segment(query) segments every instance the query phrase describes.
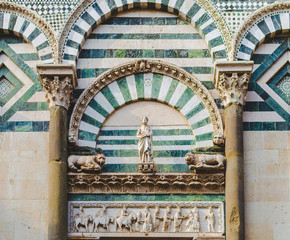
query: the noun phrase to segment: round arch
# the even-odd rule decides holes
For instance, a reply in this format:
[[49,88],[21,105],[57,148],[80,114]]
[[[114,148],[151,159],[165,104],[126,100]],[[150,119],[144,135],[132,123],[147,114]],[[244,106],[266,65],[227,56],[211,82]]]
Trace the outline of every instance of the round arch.
[[[92,109],[98,121],[93,128],[95,128],[95,135],[107,117],[118,108],[133,101],[144,100],[153,100],[166,103],[179,111],[190,123],[195,136],[201,135],[210,137],[208,146],[213,146],[212,137],[218,135],[223,137],[223,129],[221,117],[217,107],[212,97],[206,88],[196,78],[177,66],[159,61],[140,60],[121,65],[111,69],[101,75],[85,90],[79,98],[73,110],[70,122],[69,131],[69,141],[78,145],[79,135],[79,131],[86,122],[84,119],[84,113],[91,115]],[[159,80],[153,80],[152,74],[159,74]],[[139,74],[143,74],[143,80],[133,77]],[[146,79],[150,80],[146,89]],[[101,112],[95,111],[97,108]],[[142,89],[141,93],[137,92]],[[105,112],[104,115],[101,111]]]
[[145,8],[166,11],[177,15],[195,26],[206,41],[210,49],[214,59],[226,59],[230,51],[231,53],[231,37],[226,24],[219,13],[209,0],[186,0],[164,1],[157,1],[153,3],[149,0],[116,0],[112,1],[102,0],[97,1],[93,0],[83,0],[71,14],[65,26],[64,26],[59,39],[59,62],[75,64],[78,57],[79,51],[84,43],[86,38],[92,31],[95,27],[119,12],[131,9],[138,9]]
[[255,49],[264,42],[265,38],[269,36],[273,37],[277,34],[286,33],[286,34],[290,32],[290,3],[282,2],[278,2],[271,5],[262,8],[251,15],[247,19],[240,28],[235,37],[233,44],[233,51],[230,57],[231,60],[250,60]]
[[0,28],[2,32],[6,33],[13,32],[17,36],[23,37],[26,41],[31,42],[33,46],[37,49],[39,56],[43,63],[57,63],[57,42],[53,31],[47,22],[45,21],[35,13],[24,6],[13,3],[4,2],[0,2],[0,16],[2,20],[3,18],[3,23]]

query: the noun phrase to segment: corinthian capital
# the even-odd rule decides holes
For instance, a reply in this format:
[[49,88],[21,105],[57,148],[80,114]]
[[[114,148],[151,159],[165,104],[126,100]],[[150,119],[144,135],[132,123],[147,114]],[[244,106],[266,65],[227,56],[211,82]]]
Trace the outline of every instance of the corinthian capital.
[[55,105],[63,106],[68,109],[73,92],[74,89],[77,85],[75,74],[75,71],[72,65],[63,65],[60,64],[56,65],[38,65],[37,68],[41,83],[46,94],[46,97],[49,104],[49,108]]
[[253,61],[248,61],[246,62],[217,62],[215,65],[215,80],[214,78],[216,88],[219,92],[220,97],[225,107],[233,103],[239,104],[243,106],[245,104],[245,100],[248,87],[248,83],[249,83],[253,67]]

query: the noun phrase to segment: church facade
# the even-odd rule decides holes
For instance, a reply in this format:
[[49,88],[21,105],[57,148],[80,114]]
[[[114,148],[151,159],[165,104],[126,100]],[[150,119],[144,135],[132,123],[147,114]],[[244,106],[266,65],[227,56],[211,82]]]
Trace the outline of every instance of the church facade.
[[290,2],[283,1],[170,0],[10,0],[0,2],[0,189],[0,239],[11,240],[142,239],[287,240],[290,233],[290,162],[289,157],[290,51]]

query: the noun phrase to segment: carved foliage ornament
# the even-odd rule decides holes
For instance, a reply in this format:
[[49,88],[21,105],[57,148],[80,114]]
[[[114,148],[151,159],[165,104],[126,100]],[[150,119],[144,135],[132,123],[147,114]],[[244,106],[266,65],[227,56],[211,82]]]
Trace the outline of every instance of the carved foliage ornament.
[[286,10],[290,11],[290,3],[288,2],[277,2],[270,5],[263,7],[256,11],[245,20],[243,24],[237,32],[233,41],[232,54],[231,52],[229,61],[234,61],[239,50],[240,49],[241,41],[248,31],[253,25],[258,23],[268,15],[277,12],[281,11]]
[[68,109],[72,96],[73,90],[73,86],[72,79],[68,77],[65,77],[61,79],[57,76],[56,76],[52,78],[44,77],[42,80],[42,85],[46,94],[46,97],[49,104],[49,107],[56,105],[62,106]]
[[240,104],[243,106],[245,102],[248,85],[250,78],[249,73],[240,74],[236,73],[230,73],[228,74],[222,73],[219,80],[218,85],[217,87],[220,95],[220,97],[223,101],[223,105],[226,107],[230,104],[235,103]]
[[[81,16],[87,8],[91,6],[96,0],[84,0],[79,2],[74,11],[72,11],[65,25],[64,25],[59,38],[59,53],[58,55],[60,63],[62,61],[63,53],[66,42],[68,40],[68,36],[75,23]],[[230,32],[224,20],[217,9],[213,5],[209,0],[194,0],[202,7],[203,7],[205,11],[209,13],[209,14],[213,19],[217,26],[220,31],[222,37],[226,46],[228,55],[232,50],[232,46],[231,44],[232,40]],[[143,2],[145,3],[141,5],[141,8],[147,8],[147,2]],[[106,14],[106,20],[110,17],[112,12]],[[180,16],[186,20],[185,14],[180,13]],[[155,3],[156,9],[159,10],[160,8],[156,7],[160,4]],[[134,7],[133,3],[129,9]],[[98,22],[99,25],[102,22]]]
[[126,64],[120,65],[109,70],[105,72],[101,75],[82,93],[77,102],[75,106],[71,117],[69,131],[69,141],[76,144],[78,137],[78,128],[79,128],[82,116],[89,103],[97,93],[109,84],[118,79],[130,75],[140,73],[146,73],[150,72],[155,73],[166,75],[176,79],[180,81],[193,91],[201,100],[206,109],[208,110],[210,117],[214,130],[214,135],[218,135],[223,136],[223,129],[221,117],[218,109],[214,100],[209,92],[201,82],[192,75],[180,68],[172,64],[167,63],[160,61],[137,60]]
[[222,173],[203,174],[181,173],[157,173],[153,174],[131,173],[121,174],[123,173],[112,173],[90,174],[85,174],[69,173],[68,178],[68,191],[71,193],[144,193],[148,192],[153,193],[224,193],[224,174]]
[[45,34],[49,41],[52,47],[55,60],[56,64],[58,60],[57,54],[58,56],[58,45],[56,40],[55,35],[49,24],[35,12],[32,11],[23,5],[19,5],[14,3],[2,1],[0,3],[0,11],[3,11],[11,14],[15,14],[19,16],[27,18],[29,20],[39,27],[39,31],[40,30]]
[[69,236],[88,236],[92,237],[105,236],[142,236],[146,235],[162,237],[169,236],[178,236],[178,237],[206,235],[211,236],[221,236],[224,232],[223,202],[145,202],[136,202],[70,202],[70,206],[69,217],[70,221],[69,230]]

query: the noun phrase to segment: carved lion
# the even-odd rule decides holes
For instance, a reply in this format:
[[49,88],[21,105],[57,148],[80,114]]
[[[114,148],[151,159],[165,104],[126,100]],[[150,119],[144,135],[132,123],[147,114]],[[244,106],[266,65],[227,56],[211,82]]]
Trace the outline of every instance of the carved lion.
[[82,172],[80,171],[87,172],[100,172],[102,168],[102,167],[105,163],[105,155],[100,153],[100,154],[95,155],[83,156],[75,155],[71,155],[68,159],[68,166],[71,171]]
[[217,170],[224,169],[225,156],[221,155],[199,154],[195,154],[191,152],[190,152],[185,155],[185,162],[189,165],[189,169],[191,170],[198,169],[213,170]]

